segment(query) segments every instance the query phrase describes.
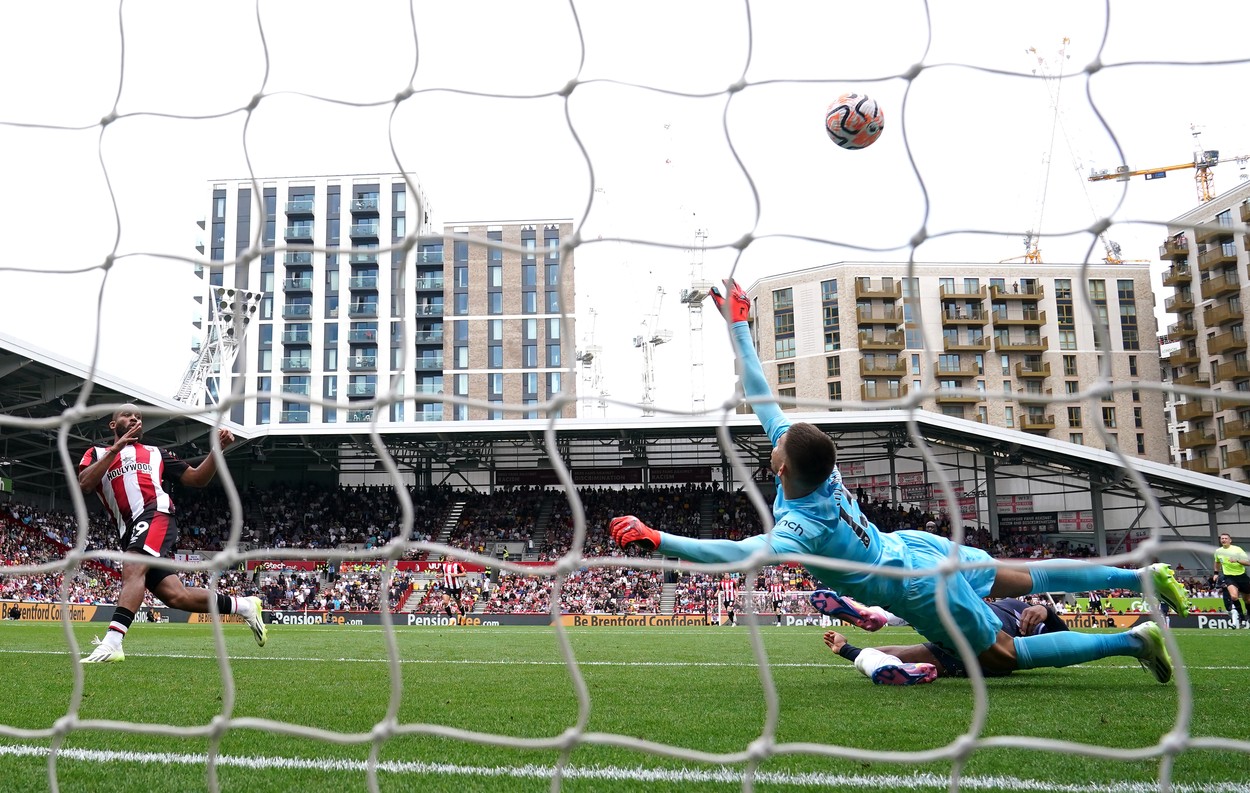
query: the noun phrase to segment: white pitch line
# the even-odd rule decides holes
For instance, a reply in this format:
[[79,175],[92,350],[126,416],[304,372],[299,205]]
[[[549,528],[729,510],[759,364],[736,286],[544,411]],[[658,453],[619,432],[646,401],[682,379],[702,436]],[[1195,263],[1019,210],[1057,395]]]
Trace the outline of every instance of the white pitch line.
[[[898,790],[946,790],[951,780],[934,773],[869,775],[863,774],[796,773],[761,771],[754,776],[758,783],[783,786],[840,789],[884,788]],[[655,769],[602,766],[572,766],[563,771],[565,778],[616,782],[717,783],[742,785],[743,772],[728,768],[701,768]],[[1056,791],[1060,793],[1149,793],[1160,790],[1157,782],[1105,781],[1094,784],[1068,784],[1004,776],[964,776],[960,778],[960,789],[1031,791]],[[406,761],[386,761],[377,763],[378,772],[400,775],[469,776],[523,779],[551,779],[553,767],[529,764],[522,766],[474,766]],[[261,770],[305,770],[352,773],[367,772],[368,764],[360,760],[218,755],[217,766]],[[57,753],[59,759],[95,763],[127,763],[164,765],[203,766],[208,763],[206,754],[113,751],[80,749],[63,749]],[[1174,793],[1246,793],[1245,784],[1221,783],[1173,784]],[[46,747],[26,745],[0,745],[0,756],[46,758],[51,751]]]

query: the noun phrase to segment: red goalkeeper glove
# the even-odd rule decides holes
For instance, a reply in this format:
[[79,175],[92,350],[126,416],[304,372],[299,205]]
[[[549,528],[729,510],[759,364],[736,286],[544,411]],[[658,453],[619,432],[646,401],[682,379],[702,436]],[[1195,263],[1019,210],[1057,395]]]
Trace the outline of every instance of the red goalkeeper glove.
[[[747,295],[737,283],[731,279],[725,279],[725,284],[728,294],[727,299],[718,287],[712,287],[710,294],[717,308],[731,323],[748,321],[750,313],[750,301]],[[729,307],[728,312],[726,316],[725,305],[728,300]]]
[[660,534],[633,515],[615,517],[610,523],[610,536],[615,543],[622,548],[639,547],[647,551],[654,551],[660,546]]

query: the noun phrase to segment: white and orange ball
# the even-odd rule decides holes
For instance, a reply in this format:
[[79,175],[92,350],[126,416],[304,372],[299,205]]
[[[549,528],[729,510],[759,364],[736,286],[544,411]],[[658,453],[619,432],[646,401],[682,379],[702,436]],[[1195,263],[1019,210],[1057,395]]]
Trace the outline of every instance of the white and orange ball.
[[876,101],[862,93],[850,92],[842,95],[828,106],[825,125],[827,134],[839,146],[846,149],[862,149],[874,143],[880,135],[884,126],[883,114]]

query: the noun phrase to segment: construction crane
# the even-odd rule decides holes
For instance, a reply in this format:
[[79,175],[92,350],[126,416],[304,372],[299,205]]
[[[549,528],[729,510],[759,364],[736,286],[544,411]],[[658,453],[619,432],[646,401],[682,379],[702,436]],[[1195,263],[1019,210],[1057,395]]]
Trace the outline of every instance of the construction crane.
[[[1165,177],[1169,171],[1194,169],[1197,192],[1200,202],[1208,202],[1215,196],[1213,167],[1223,162],[1237,162],[1244,172],[1250,155],[1242,155],[1220,158],[1218,150],[1201,149],[1200,140],[1201,130],[1195,125],[1190,124],[1195,143],[1195,150],[1192,162],[1142,169],[1134,169],[1122,164],[1113,170],[1104,170],[1091,169],[1088,180],[1093,182],[1114,180],[1120,182],[1128,181],[1131,177],[1141,175],[1147,180],[1151,180]],[[1247,176],[1243,172],[1243,180]]]
[[634,347],[642,349],[644,360],[642,407],[643,416],[654,416],[655,369],[654,364],[654,348],[672,340],[672,331],[657,329],[660,310],[665,291],[662,285],[657,288],[654,306],[651,313],[643,319],[643,333],[633,338]]
[[591,317],[590,330],[586,340],[586,345],[577,353],[576,358],[581,368],[581,379],[584,387],[580,389],[585,409],[589,411],[592,399],[597,399],[594,406],[600,411],[600,415],[606,415],[606,399],[610,394],[603,388],[601,360],[601,347],[595,344],[595,327],[597,320],[597,311],[591,307],[590,312]]
[[707,232],[703,229],[697,229],[695,233],[695,243],[692,250],[690,287],[681,291],[680,301],[688,307],[690,341],[692,413],[701,413],[705,407],[705,395],[703,369],[703,327],[702,308],[703,302],[710,292],[712,283],[703,279],[703,261]]
[[[174,396],[175,400],[196,407],[204,406],[209,378],[231,370],[249,325],[259,309],[264,293],[220,287],[211,290],[204,339],[196,356],[189,365],[179,389]],[[210,402],[215,404],[221,396],[215,389],[209,396]]]

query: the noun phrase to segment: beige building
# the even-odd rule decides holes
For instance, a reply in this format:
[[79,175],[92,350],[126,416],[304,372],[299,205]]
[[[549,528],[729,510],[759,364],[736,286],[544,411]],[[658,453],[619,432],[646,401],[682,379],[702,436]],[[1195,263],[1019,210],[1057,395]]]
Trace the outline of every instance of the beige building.
[[[569,376],[574,356],[573,304],[573,260],[559,245],[573,234],[571,219],[445,223],[440,233],[431,221],[428,201],[415,179],[400,173],[215,181],[209,187],[210,210],[202,226],[209,233],[208,261],[196,270],[203,280],[197,314],[199,377],[193,360],[183,390],[203,389],[205,403],[214,404],[230,393],[244,395],[231,409],[229,418],[244,426],[347,428],[359,433],[361,424],[408,425],[420,422],[547,418],[537,407],[563,390],[573,397],[562,408],[562,416],[575,416],[576,377]],[[246,331],[228,368],[204,357],[202,347],[223,335],[212,324],[241,294],[251,302],[234,313],[251,312]],[[476,400],[485,406],[442,403],[449,394]],[[259,236],[261,253],[250,259],[245,255]]]
[[[1163,286],[1173,288],[1163,307],[1177,319],[1167,327],[1168,339],[1180,347],[1165,359],[1165,369],[1174,384],[1224,392],[1250,392],[1250,375],[1243,309],[1250,238],[1246,224],[1250,221],[1250,184],[1244,184],[1201,205],[1168,223],[1168,235],[1160,247],[1160,257],[1171,263],[1163,278]],[[1246,393],[1247,403],[1208,397],[1178,396],[1174,415],[1179,425],[1177,444],[1184,468],[1239,481],[1250,481],[1250,393]]]
[[[1071,264],[917,264],[909,277],[907,264],[856,263],[834,264],[762,279],[751,286],[757,320],[755,334],[766,375],[780,396],[798,399],[846,401],[865,408],[922,395],[918,404],[923,409],[1101,449],[1106,447],[1097,428],[1100,422],[1126,455],[1167,463],[1169,448],[1163,394],[1136,384],[1160,384],[1160,368],[1149,266],[1133,264],[1079,266]],[[1078,395],[1106,382],[1098,374],[1107,365],[1115,391],[1080,400]]]

